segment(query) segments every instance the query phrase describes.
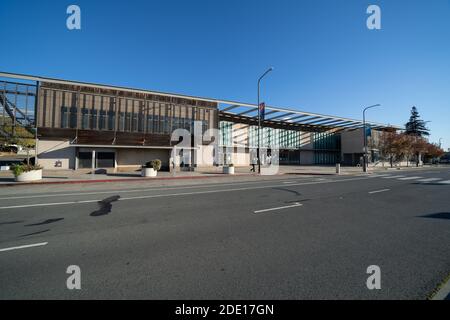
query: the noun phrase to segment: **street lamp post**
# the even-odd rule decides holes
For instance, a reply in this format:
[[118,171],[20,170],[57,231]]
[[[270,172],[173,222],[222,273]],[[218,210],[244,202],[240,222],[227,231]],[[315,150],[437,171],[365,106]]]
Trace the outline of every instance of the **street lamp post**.
[[257,150],[258,170],[259,175],[261,172],[261,168],[260,149],[260,140],[261,120],[260,101],[260,83],[263,78],[270,72],[275,68],[271,67],[269,69],[265,71],[265,72],[258,80],[258,91],[257,95],[258,105],[257,103],[258,109],[258,137]]
[[439,148],[441,148],[441,142],[442,138],[439,138]]
[[376,105],[369,106],[363,109],[363,143],[364,147],[363,166],[363,172],[367,172],[368,161],[367,152],[367,135],[366,130],[365,113],[368,109],[381,106],[380,104],[374,104]]

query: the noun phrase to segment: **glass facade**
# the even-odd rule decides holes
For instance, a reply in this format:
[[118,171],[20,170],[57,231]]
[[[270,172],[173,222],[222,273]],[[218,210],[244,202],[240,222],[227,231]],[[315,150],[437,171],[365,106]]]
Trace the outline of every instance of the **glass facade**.
[[[263,127],[261,134],[261,148],[280,149],[280,163],[299,164],[302,152],[313,152],[313,164],[334,164],[340,161],[341,139],[340,134],[333,133],[319,132],[312,133],[293,130],[281,129],[277,128]],[[220,136],[220,145],[229,147],[234,146],[233,141],[233,132],[235,124],[231,122],[223,121],[219,122]],[[245,145],[252,149],[256,148],[258,144],[258,126],[249,126],[247,130],[248,136],[248,144]],[[301,148],[301,139],[304,138],[304,146]],[[312,138],[311,144],[308,142]]]
[[220,137],[220,145],[222,146],[231,147],[233,144],[232,138],[233,130],[233,123],[231,122],[222,121],[219,123]]
[[314,155],[314,164],[335,164],[340,162],[341,137],[339,134],[329,133],[320,133],[316,132],[313,137],[313,141]]
[[[292,149],[296,149],[300,147],[300,142],[301,132],[296,130],[291,130],[263,127],[261,130],[261,137],[260,146],[266,148]],[[258,143],[258,126],[250,126],[248,134],[249,136],[249,147],[257,147]]]

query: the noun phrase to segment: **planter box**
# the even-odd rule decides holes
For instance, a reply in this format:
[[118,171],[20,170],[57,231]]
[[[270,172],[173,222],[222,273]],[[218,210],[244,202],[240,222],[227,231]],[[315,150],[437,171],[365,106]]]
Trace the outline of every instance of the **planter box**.
[[235,168],[234,167],[230,167],[224,166],[223,169],[223,173],[226,174],[234,174],[235,170],[234,170]]
[[142,169],[141,173],[142,177],[156,177],[157,175],[157,171],[152,168],[142,168]]
[[42,170],[35,170],[31,171],[25,172],[14,178],[18,182],[27,182],[41,180],[42,178]]

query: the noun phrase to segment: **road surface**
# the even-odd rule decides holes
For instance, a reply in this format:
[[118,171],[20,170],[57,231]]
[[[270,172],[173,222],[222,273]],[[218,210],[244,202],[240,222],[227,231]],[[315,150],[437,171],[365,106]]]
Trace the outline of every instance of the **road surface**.
[[[450,273],[450,168],[390,171],[367,176],[279,176],[270,178],[215,182],[208,180],[156,187],[153,182],[130,184],[119,183],[75,185],[52,185],[0,188],[0,299],[312,299],[426,299]],[[381,290],[369,290],[366,285],[367,267],[378,265],[381,271]],[[79,266],[81,271],[81,290],[67,290],[67,268],[71,265]]]

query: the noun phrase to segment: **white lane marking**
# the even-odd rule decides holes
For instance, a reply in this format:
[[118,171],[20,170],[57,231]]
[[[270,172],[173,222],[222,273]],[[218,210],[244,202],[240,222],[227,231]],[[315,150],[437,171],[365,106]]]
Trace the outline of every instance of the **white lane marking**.
[[287,206],[278,207],[266,209],[258,210],[254,211],[255,214],[260,213],[271,211],[286,209],[296,207],[302,206],[302,204],[300,203],[295,203],[295,204]]
[[63,193],[47,194],[31,195],[19,196],[5,197],[1,197],[0,200],[28,199],[33,198],[45,198],[49,197],[72,196],[76,196],[93,195],[102,194],[125,193],[133,193],[149,191],[160,191],[177,190],[184,189],[205,188],[225,186],[248,185],[267,182],[279,182],[279,180],[272,181],[268,180],[264,180],[260,181],[238,182],[233,183],[213,184],[194,185],[186,186],[177,186],[161,188],[148,188],[116,190],[100,191],[91,192],[71,193]]
[[406,177],[403,175],[393,175],[395,176],[383,177],[385,179],[390,179],[399,178]]
[[447,181],[440,181],[436,183],[443,184],[450,184],[450,180],[445,180]]
[[0,249],[0,252],[15,250],[20,249],[28,248],[32,247],[43,246],[48,244],[48,242],[44,242],[42,243],[38,243],[34,244],[26,245],[19,246],[6,248],[2,249]]
[[435,181],[442,180],[442,178],[427,178],[425,179],[421,179],[417,181],[419,182],[430,182]]
[[423,178],[424,177],[414,176],[412,177],[399,178],[398,180],[403,180],[401,181],[410,180],[414,180]]
[[297,181],[286,181],[282,183],[287,184],[297,183]]
[[49,206],[66,205],[73,204],[86,203],[90,203],[102,201],[97,199],[98,200],[92,200],[72,201],[65,202],[49,203],[40,203],[36,204],[20,205],[12,206],[0,207],[0,209],[10,209],[21,208],[36,207]]
[[373,176],[371,177],[378,177],[376,178],[381,177],[387,177],[392,175],[390,174],[376,174]]
[[[252,190],[263,189],[267,189],[277,187],[284,187],[286,184],[282,184],[278,185],[271,185],[257,186],[241,188],[223,189],[200,191],[162,194],[131,197],[127,197],[119,198],[118,201],[144,199],[165,197],[178,196],[205,194],[239,191]],[[52,206],[63,205],[90,203],[101,201],[101,199],[97,199],[93,200],[71,201],[66,202],[50,203],[42,203],[22,205],[0,207],[0,210],[20,208]],[[301,183],[291,184],[291,186],[298,186],[319,184],[332,183],[355,181],[369,179],[366,177],[364,178],[354,178],[334,180],[309,182]]]
[[383,190],[379,190],[368,192],[370,194],[380,193],[383,192],[390,191],[390,189],[381,189]]

